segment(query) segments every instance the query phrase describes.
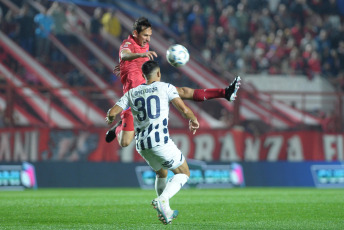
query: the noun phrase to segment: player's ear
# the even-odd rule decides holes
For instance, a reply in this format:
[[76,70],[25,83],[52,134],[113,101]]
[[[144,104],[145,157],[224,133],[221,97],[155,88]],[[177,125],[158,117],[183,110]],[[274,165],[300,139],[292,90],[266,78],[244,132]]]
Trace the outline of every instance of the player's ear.
[[134,30],[133,33],[133,37],[138,37],[138,33],[137,30]]

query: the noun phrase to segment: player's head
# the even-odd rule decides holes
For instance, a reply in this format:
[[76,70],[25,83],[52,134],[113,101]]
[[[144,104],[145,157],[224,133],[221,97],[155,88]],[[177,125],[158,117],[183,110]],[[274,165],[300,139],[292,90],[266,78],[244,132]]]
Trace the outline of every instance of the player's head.
[[160,70],[160,68],[158,62],[151,60],[150,60],[146,62],[142,65],[142,71],[144,76],[148,81],[151,80],[160,80],[161,75]]
[[141,17],[134,22],[133,29],[133,36],[138,44],[141,46],[145,46],[146,44],[150,42],[150,38],[152,34],[152,27],[150,23],[147,18]]

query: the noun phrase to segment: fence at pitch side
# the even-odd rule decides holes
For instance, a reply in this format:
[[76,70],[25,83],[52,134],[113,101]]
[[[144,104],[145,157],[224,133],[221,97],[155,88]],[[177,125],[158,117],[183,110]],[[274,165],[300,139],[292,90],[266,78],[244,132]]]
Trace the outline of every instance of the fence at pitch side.
[[[258,162],[250,163],[246,162],[232,163],[214,162],[208,163],[200,161],[194,161],[190,160],[189,164],[191,173],[189,181],[186,187],[201,188],[219,188],[248,187],[257,186],[262,187],[266,186],[297,187],[341,188],[344,188],[344,165],[339,162],[301,162],[297,163],[287,162]],[[0,190],[10,190],[29,188],[37,188],[74,187],[78,188],[95,187],[140,187],[146,189],[153,189],[155,176],[154,172],[144,163],[113,163],[77,162],[73,163],[59,162],[37,162],[24,166],[17,163],[1,163],[0,168]]]

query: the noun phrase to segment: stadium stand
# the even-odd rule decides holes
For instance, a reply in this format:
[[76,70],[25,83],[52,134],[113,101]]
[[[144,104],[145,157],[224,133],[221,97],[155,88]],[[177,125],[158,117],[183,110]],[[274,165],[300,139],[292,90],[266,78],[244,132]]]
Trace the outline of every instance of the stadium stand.
[[[1,61],[28,85],[52,87],[91,87],[95,91],[87,95],[93,97],[84,104],[86,108],[79,108],[66,101],[63,103],[71,117],[77,117],[79,112],[93,108],[96,116],[91,116],[94,121],[89,125],[101,125],[100,112],[121,95],[121,85],[111,73],[118,56],[118,48],[121,40],[129,34],[135,15],[128,15],[132,3],[140,5],[139,13],[152,12],[160,16],[159,20],[152,18],[154,25],[157,29],[152,39],[151,47],[163,58],[168,45],[174,42],[185,44],[193,55],[187,67],[180,71],[176,71],[161,58],[163,71],[171,82],[178,86],[186,85],[190,87],[223,87],[237,74],[279,75],[290,78],[302,74],[311,80],[321,76],[340,88],[342,80],[344,47],[340,38],[343,34],[343,27],[338,21],[342,20],[342,6],[334,7],[335,0],[325,4],[318,1],[258,1],[251,0],[243,1],[175,1],[162,4],[158,1],[133,1],[116,3],[114,16],[120,23],[122,33],[112,35],[101,28],[102,14],[112,1],[81,1],[79,6],[71,5],[64,1],[54,2],[46,1],[21,1],[1,0],[1,30],[4,35],[18,44],[38,61],[38,68],[42,65],[50,71],[45,77],[28,70],[26,75],[22,74],[20,66],[23,60],[9,50],[1,52]],[[219,128],[226,128],[247,120],[258,120],[275,129],[290,129],[303,125],[322,127],[323,111],[315,113],[302,107],[293,106],[279,100],[271,99],[263,90],[259,91],[247,81],[240,96],[240,107],[236,108],[224,100],[201,103],[186,102],[198,114],[204,127]],[[33,26],[34,16],[46,11],[55,19],[53,28],[48,40],[49,51],[41,57],[37,51],[37,42]],[[184,124],[178,115],[172,115],[173,124]],[[55,84],[47,83],[46,77],[56,80]],[[78,96],[71,92],[70,96],[78,100],[84,93]],[[23,22],[32,24],[30,26],[19,26]],[[90,120],[89,115],[84,115],[83,120]],[[2,41],[2,50],[7,46]],[[23,31],[19,28],[27,28],[31,30]],[[319,6],[326,10],[319,12]],[[316,21],[315,25],[310,23]]]
[[[137,0],[136,3],[152,10],[155,14],[160,15],[162,21],[178,35],[184,34],[179,40],[198,49],[206,61],[214,60],[224,70],[229,70],[233,72],[244,73],[282,74],[290,76],[300,74],[307,75],[311,80],[316,74],[320,74],[324,77],[329,78],[338,77],[338,74],[344,70],[343,50],[344,44],[343,36],[344,30],[342,21],[344,13],[344,2],[335,0],[327,1],[301,0],[294,1],[284,0],[204,1],[173,1],[160,5],[158,0],[143,1]],[[202,37],[205,39],[195,39]]]

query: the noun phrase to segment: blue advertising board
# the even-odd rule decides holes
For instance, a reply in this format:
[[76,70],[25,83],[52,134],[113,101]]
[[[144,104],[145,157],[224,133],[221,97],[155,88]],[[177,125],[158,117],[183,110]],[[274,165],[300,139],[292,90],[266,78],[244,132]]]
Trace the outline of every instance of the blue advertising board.
[[315,186],[319,188],[344,188],[344,165],[312,165],[311,168],[313,178]]
[[[190,170],[190,177],[187,183],[184,187],[205,188],[222,188],[241,187],[245,187],[244,173],[241,165],[237,163],[212,165],[209,165],[202,161],[192,160],[188,159],[188,163]],[[154,171],[148,166],[137,166],[135,170],[140,187],[144,189],[153,189],[156,175]],[[168,179],[174,175],[170,170],[168,173]]]
[[32,164],[25,162],[21,164],[23,165],[0,165],[0,190],[22,190],[26,188],[37,188],[37,182],[36,177],[35,168]]

